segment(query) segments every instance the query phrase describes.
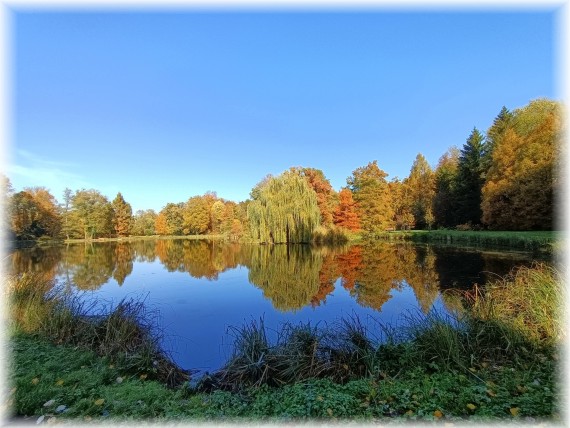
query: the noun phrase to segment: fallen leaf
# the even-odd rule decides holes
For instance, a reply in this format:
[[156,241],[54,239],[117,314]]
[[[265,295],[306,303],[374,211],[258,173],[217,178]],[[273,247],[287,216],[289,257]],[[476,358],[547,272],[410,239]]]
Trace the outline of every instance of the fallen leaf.
[[101,398],[99,400],[98,398],[95,402],[95,405],[100,406],[104,403],[105,400]]
[[56,385],[60,386],[64,384],[64,381],[61,379],[59,379],[56,383]]
[[520,410],[520,408],[518,407],[512,407],[514,408],[510,408],[510,412],[512,416],[517,416]]
[[33,378],[31,382],[33,385],[37,385],[39,382],[39,378],[35,377],[37,378]]
[[141,374],[140,377],[141,380],[145,380],[147,378],[147,374]]
[[111,367],[111,369],[115,367],[115,365],[114,364],[110,364],[109,367],[110,369]]
[[44,403],[43,406],[44,407],[48,407],[53,405],[54,403],[55,405],[55,401],[54,399],[50,399],[50,400]]
[[471,410],[475,410],[477,407],[477,406],[471,403],[469,403],[465,406]]
[[435,412],[434,410],[433,416],[439,419],[440,418],[444,415],[443,414],[440,410],[436,410]]
[[411,410],[407,410],[409,411],[405,412],[405,415],[410,416],[411,416],[415,413]]
[[332,416],[333,414],[333,412],[331,408],[327,408],[327,412],[329,416]]
[[486,392],[489,396],[494,397],[496,396],[496,393],[493,391],[489,389],[487,389]]

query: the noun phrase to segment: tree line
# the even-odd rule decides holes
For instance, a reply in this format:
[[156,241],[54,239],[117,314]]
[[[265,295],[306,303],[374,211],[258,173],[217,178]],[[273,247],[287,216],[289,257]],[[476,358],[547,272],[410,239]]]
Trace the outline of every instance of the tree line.
[[3,195],[7,212],[5,228],[15,239],[62,238],[93,238],[160,235],[166,236],[216,234],[268,243],[311,242],[318,236],[344,236],[349,230],[372,234],[388,230],[446,228],[508,230],[550,230],[555,227],[556,197],[563,188],[559,176],[562,127],[562,106],[557,101],[538,99],[521,108],[511,111],[503,107],[485,134],[474,127],[461,149],[451,146],[433,169],[421,153],[417,155],[406,178],[386,180],[388,174],[381,169],[376,160],[354,170],[337,193],[321,170],[308,167],[293,167],[277,176],[267,175],[251,190],[249,199],[238,203],[220,198],[214,191],[191,197],[185,202],[169,203],[157,213],[153,210],[140,210],[133,214],[131,206],[120,193],[111,201],[95,189],[65,190],[60,204],[46,187],[25,188],[15,193],[8,178],[4,176]]

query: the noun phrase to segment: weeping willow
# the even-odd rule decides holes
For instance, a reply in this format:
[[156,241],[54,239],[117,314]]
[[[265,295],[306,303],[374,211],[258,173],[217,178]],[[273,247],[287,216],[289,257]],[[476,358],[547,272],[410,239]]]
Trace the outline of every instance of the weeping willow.
[[294,172],[287,171],[277,177],[271,177],[251,193],[255,195],[248,207],[247,215],[252,236],[262,242],[267,243],[310,243],[313,232],[320,224],[320,211],[318,207],[316,194],[307,183],[305,179]]

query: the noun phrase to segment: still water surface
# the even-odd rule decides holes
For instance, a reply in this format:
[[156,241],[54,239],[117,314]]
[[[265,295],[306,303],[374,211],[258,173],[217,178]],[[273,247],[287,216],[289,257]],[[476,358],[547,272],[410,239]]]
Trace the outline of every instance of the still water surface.
[[162,346],[182,368],[205,371],[217,369],[230,357],[232,339],[228,332],[228,326],[240,326],[263,317],[266,327],[275,329],[284,322],[332,323],[344,316],[358,315],[361,320],[371,319],[397,325],[407,311],[427,313],[432,310],[452,312],[457,302],[442,294],[442,290],[450,288],[468,288],[509,272],[514,266],[531,264],[533,258],[529,254],[501,252],[484,252],[447,247],[378,242],[373,244],[330,248],[295,245],[244,245],[217,241],[160,239],[118,243],[96,243],[15,250],[10,256],[10,268],[13,272],[40,271],[52,277],[69,290],[89,301],[95,299],[110,309],[124,298],[143,298],[149,308],[159,314],[159,327],[163,333]]

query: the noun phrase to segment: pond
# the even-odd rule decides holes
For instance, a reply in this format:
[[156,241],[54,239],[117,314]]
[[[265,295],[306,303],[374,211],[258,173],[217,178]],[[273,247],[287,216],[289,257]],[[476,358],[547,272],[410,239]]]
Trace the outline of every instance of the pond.
[[124,298],[142,299],[150,309],[158,314],[159,328],[163,335],[162,346],[182,368],[211,372],[220,367],[231,355],[232,338],[227,329],[262,318],[267,328],[276,329],[283,323],[332,323],[344,317],[357,315],[361,320],[373,320],[397,326],[405,313],[437,311],[445,313],[457,309],[458,302],[441,291],[450,288],[468,288],[507,273],[515,266],[532,264],[532,258],[529,254],[506,252],[486,252],[449,247],[380,242],[340,247],[315,247],[300,245],[248,245],[218,241],[178,239],[158,239],[127,242],[87,243],[14,250],[10,255],[8,270],[14,273],[40,271],[53,278],[64,287],[87,300],[94,299],[110,308]]

